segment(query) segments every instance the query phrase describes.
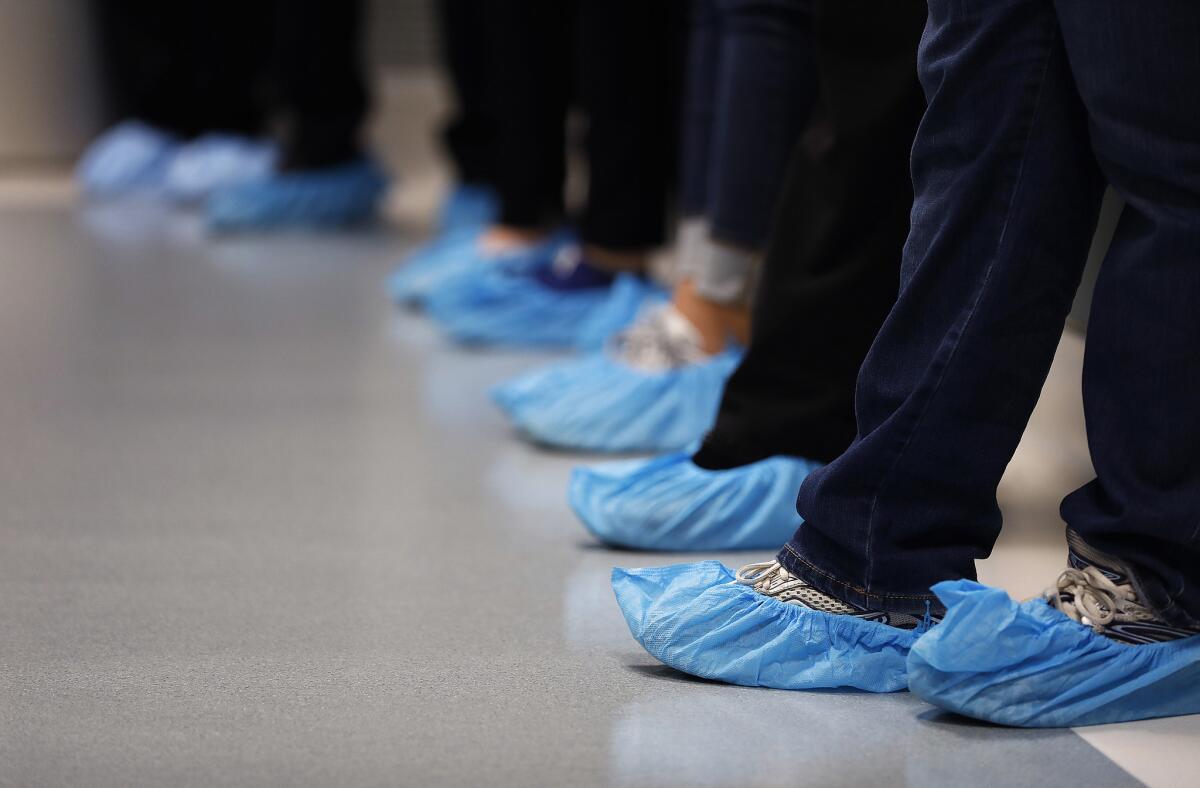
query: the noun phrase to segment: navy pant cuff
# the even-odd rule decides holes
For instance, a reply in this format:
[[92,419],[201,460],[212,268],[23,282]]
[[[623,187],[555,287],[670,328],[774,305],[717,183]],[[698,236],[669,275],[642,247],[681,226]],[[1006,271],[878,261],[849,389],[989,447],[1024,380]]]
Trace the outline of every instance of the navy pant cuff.
[[790,574],[803,580],[814,588],[839,600],[866,610],[923,616],[927,611],[938,617],[944,614],[945,608],[932,593],[912,594],[870,591],[856,584],[841,579],[820,567],[817,562],[804,555],[799,545],[794,540],[785,544],[776,558]]

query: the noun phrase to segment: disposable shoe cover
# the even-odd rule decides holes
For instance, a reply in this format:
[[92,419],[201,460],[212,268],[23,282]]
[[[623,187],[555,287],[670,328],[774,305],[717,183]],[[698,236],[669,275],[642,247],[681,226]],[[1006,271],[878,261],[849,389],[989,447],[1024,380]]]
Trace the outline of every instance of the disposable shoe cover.
[[429,295],[426,302],[427,312],[450,337],[465,344],[490,344],[529,347],[577,348],[592,345],[630,324],[647,298],[656,294],[656,288],[637,277],[626,274],[618,275],[612,286],[573,290],[558,290],[545,286],[535,278],[535,265],[502,265],[455,276]]
[[830,614],[767,597],[736,581],[733,573],[718,561],[702,562],[647,569],[613,569],[611,585],[633,637],[653,656],[668,666],[689,674],[740,685],[790,689],[850,687],[873,692],[890,692],[906,689],[905,658],[922,633],[847,616]]
[[287,227],[316,229],[349,226],[372,218],[387,185],[386,176],[372,161],[360,159],[340,166],[311,170],[279,173],[216,190],[210,197],[206,207],[207,219],[211,229],[224,231],[270,229]]
[[438,215],[437,230],[440,235],[466,229],[479,229],[491,223],[498,214],[498,200],[491,189],[482,186],[470,184],[459,184],[454,187],[443,201]]
[[417,306],[422,304],[445,283],[467,272],[480,269],[491,262],[477,251],[480,229],[464,227],[443,234],[411,252],[389,276],[387,285],[390,297],[396,304]]
[[714,422],[725,382],[738,363],[740,352],[728,350],[706,362],[663,371],[645,371],[633,368],[603,351],[543,367],[492,388],[492,400],[503,409],[517,428],[536,442],[558,447],[595,451],[621,452],[628,451],[662,452],[679,450],[702,437]]
[[732,469],[708,470],[694,464],[691,452],[678,452],[647,460],[619,461],[578,468],[572,472],[568,496],[570,504],[590,532],[606,543],[637,549],[671,551],[771,549],[787,541],[802,522],[796,511],[796,497],[803,479],[819,464],[802,459],[779,456]]
[[178,141],[169,134],[137,121],[126,121],[115,126],[101,135],[90,145],[81,158],[76,170],[77,177],[84,191],[93,197],[109,197],[137,189],[160,187],[170,160],[178,148]]
[[1200,636],[1147,645],[1131,645],[1114,641],[1073,620],[1040,599],[1017,603],[1003,591],[965,580],[942,582],[932,588],[947,608],[946,618],[915,646],[908,660],[910,689],[929,702],[964,715],[1001,724],[1026,727],[1062,727],[1107,723],[1155,717],[1200,713]]
[[235,135],[214,133],[203,136],[180,147],[167,166],[164,185],[167,195],[176,201],[185,202],[200,201],[217,189],[268,176],[274,167],[278,153],[277,147],[268,142]]

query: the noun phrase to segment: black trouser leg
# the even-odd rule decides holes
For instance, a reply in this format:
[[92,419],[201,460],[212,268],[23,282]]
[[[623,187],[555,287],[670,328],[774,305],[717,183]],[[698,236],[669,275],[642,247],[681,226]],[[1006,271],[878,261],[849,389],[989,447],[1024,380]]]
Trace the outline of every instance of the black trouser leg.
[[259,93],[269,34],[270,0],[182,0],[166,3],[155,0],[97,0],[94,5],[104,70],[115,117],[134,118],[187,138],[212,130],[254,135],[262,126],[262,113]]
[[496,144],[496,106],[490,81],[491,77],[487,54],[490,35],[485,7],[491,0],[441,0],[438,4],[443,62],[446,66],[456,101],[455,113],[442,130],[443,142],[454,164],[459,182],[492,186],[496,180],[497,155]]
[[284,135],[283,168],[304,169],[337,165],[355,158],[361,151],[361,129],[370,105],[361,61],[362,3],[356,0],[276,0],[274,18],[274,41],[271,72],[275,100],[283,121]]
[[571,34],[575,3],[564,0],[512,0],[502,3],[484,3],[489,33],[488,62],[497,114],[497,148],[501,153],[497,162],[496,185],[501,205],[499,223],[510,226],[542,229],[563,220],[563,189],[565,174],[566,114],[572,86]]
[[914,0],[884,3],[842,0],[818,4],[816,28],[821,97],[815,118],[794,154],[780,202],[754,309],[751,346],[726,387],[717,421],[694,461],[712,469],[734,467],[779,454],[828,461],[839,455],[855,437],[854,390],[857,371],[897,292],[901,253],[906,238],[913,196],[909,170],[909,152],[925,104],[916,71],[916,50],[925,18],[925,3]]
[[638,250],[651,248],[664,242],[668,191],[674,172],[678,134],[678,92],[682,68],[683,8],[677,0],[581,0],[578,7],[576,55],[579,99],[588,119],[587,151],[589,163],[588,200],[579,221],[583,241],[610,249]]

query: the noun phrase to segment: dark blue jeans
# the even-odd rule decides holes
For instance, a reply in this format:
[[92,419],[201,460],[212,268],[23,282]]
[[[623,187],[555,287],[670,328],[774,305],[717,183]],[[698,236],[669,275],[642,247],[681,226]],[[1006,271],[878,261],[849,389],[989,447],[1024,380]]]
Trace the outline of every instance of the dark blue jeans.
[[690,0],[687,65],[684,91],[680,197],[682,214],[706,217],[713,238],[749,250],[764,248],[788,158],[812,110],[819,90],[812,41],[812,0]]
[[1088,436],[1097,478],[1065,498],[1062,516],[1087,542],[1130,563],[1144,597],[1168,620],[1183,625],[1200,623],[1200,3],[1190,0],[932,0],[918,65],[929,104],[914,146],[912,168],[916,198],[902,265],[899,298],[863,363],[856,390],[857,437],[845,454],[807,479],[797,503],[806,522],[779,554],[786,567],[819,588],[856,603],[891,611],[922,612],[935,581],[975,576],[974,560],[988,556],[1002,524],[995,491],[1036,403],[1081,274],[1106,179],[1128,201],[1095,289],[1083,380]]

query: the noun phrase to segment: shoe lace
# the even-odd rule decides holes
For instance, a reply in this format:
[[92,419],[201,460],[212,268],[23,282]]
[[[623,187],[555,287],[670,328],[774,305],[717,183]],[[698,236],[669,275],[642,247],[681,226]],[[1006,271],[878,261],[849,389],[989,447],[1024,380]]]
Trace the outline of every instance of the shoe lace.
[[1098,633],[1103,632],[1105,626],[1115,621],[1142,621],[1155,618],[1153,612],[1139,602],[1137,595],[1131,585],[1115,583],[1095,567],[1089,566],[1082,569],[1068,568],[1061,573],[1054,587],[1045,592],[1044,598],[1057,609],[1075,621],[1090,627]]
[[774,560],[748,564],[740,568],[736,573],[735,578],[737,583],[750,586],[756,586],[766,581],[769,586],[777,582],[786,582],[794,579],[778,560]]
[[674,369],[703,361],[706,357],[699,345],[695,330],[677,310],[668,305],[656,309],[637,320],[635,324],[615,337],[613,343],[613,350],[625,363],[634,368],[653,371]]

